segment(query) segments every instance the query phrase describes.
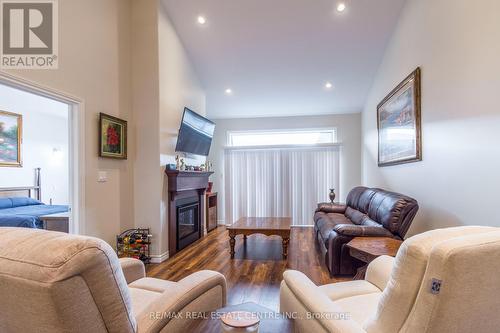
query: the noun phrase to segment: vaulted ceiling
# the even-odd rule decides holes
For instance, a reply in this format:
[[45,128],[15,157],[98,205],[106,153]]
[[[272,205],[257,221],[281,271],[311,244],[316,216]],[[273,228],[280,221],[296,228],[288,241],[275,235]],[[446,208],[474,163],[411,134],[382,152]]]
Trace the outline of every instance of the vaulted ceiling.
[[[353,113],[361,111],[389,39],[396,24],[405,0],[345,0],[346,8],[343,12],[337,12],[337,0],[162,0],[169,16],[185,47],[207,94],[207,113],[210,118],[218,118],[306,115]],[[201,14],[206,20],[206,24],[200,24],[197,19]],[[334,86],[329,89],[325,86],[328,81]]]

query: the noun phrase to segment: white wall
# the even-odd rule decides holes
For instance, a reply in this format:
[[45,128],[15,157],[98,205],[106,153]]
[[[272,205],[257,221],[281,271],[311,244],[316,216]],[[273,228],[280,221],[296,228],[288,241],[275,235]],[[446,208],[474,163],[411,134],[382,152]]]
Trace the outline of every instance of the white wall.
[[[131,0],[65,0],[59,2],[59,70],[25,70],[9,71],[9,73],[35,82],[44,86],[73,95],[85,101],[85,187],[86,191],[84,212],[86,223],[83,233],[101,238],[113,245],[115,241],[115,235],[124,229],[133,226],[133,215],[132,161],[134,157],[134,124],[130,123],[129,144],[129,161],[98,158],[98,112],[104,112],[130,121],[131,103],[130,91],[131,87],[130,72]],[[108,172],[108,181],[104,183],[97,183],[98,173],[101,169]]]
[[[159,153],[160,163],[157,169],[163,187],[161,201],[161,217],[160,221],[162,241],[161,251],[162,255],[168,251],[168,182],[165,173],[165,165],[169,163],[175,163],[175,149],[178,131],[185,106],[202,115],[206,115],[205,104],[205,93],[192,64],[175,30],[161,1],[160,1],[158,13],[159,67],[159,90],[160,94],[159,105]],[[192,165],[199,165],[205,162],[205,157],[194,157],[185,159],[186,163]]]
[[361,114],[345,114],[343,115],[312,116],[294,117],[281,117],[261,118],[239,119],[215,119],[216,124],[216,128],[210,153],[208,160],[212,161],[215,172],[211,179],[214,183],[214,191],[219,192],[218,203],[219,207],[218,211],[219,215],[219,220],[224,220],[224,195],[223,191],[224,185],[223,175],[224,157],[224,147],[227,143],[227,131],[255,130],[286,129],[317,128],[337,128],[337,140],[342,143],[340,159],[340,187],[337,193],[339,200],[343,201],[350,189],[361,184],[361,163]]
[[160,217],[161,179],[156,172],[160,162],[159,153],[159,83],[158,30],[157,1],[153,0],[132,1],[132,47],[132,68],[133,120],[136,132],[136,154],[133,161],[134,165],[134,199],[135,227],[150,227],[154,238],[152,242],[151,251],[155,255],[160,253],[161,228]]
[[[498,99],[500,88],[500,1],[494,0],[473,1],[461,0],[408,0],[379,70],[363,113],[363,183],[369,186],[380,186],[412,196],[419,201],[421,208],[408,234],[414,234],[430,229],[458,225],[489,225],[500,226],[500,219],[497,215],[497,194],[500,183],[498,172],[500,168],[500,115]],[[377,148],[376,105],[403,79],[418,66],[422,66],[422,102],[423,162],[381,168],[377,167]]]
[[0,187],[34,186],[35,168],[41,167],[42,171],[42,202],[65,205],[69,204],[69,185],[68,178],[69,172],[68,139],[68,105],[3,85],[0,85],[0,110],[16,113],[22,115],[22,167],[1,167],[0,172]]
[[[137,154],[134,162],[135,222],[136,227],[150,227],[154,238],[151,250],[157,261],[159,257],[165,260],[168,250],[168,203],[167,178],[164,173],[166,163],[175,163],[175,145],[183,111],[186,106],[203,115],[205,114],[205,94],[186,52],[173,27],[161,2],[157,0],[144,0],[140,2],[133,2],[133,48],[132,52],[133,78],[133,106],[134,122],[137,127]],[[195,160],[186,159],[189,164],[201,164],[203,159]]]

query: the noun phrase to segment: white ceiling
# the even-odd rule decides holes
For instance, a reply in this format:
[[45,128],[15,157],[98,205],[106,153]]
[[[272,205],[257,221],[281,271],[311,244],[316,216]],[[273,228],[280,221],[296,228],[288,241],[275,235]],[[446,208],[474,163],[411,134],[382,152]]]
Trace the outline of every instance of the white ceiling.
[[[193,63],[207,94],[207,115],[212,118],[311,115],[360,112],[363,106],[385,49],[405,0],[346,0],[347,9],[341,14],[336,11],[336,0],[163,0],[168,13]],[[202,26],[196,22],[200,14],[206,17],[207,23]],[[333,82],[334,88],[329,91],[324,87],[326,81]],[[226,87],[234,91],[230,97],[225,94]]]

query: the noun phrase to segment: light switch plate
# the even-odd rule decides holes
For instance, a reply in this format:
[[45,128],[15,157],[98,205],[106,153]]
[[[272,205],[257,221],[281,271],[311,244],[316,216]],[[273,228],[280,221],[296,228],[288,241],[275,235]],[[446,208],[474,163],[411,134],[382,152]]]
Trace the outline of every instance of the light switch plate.
[[105,171],[99,171],[98,174],[98,182],[102,183],[107,182],[108,178],[107,177],[107,172]]

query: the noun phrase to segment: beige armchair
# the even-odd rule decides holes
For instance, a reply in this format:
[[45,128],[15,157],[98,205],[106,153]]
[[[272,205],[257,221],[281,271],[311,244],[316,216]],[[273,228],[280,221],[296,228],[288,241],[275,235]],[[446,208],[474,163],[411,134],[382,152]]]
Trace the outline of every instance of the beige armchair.
[[434,230],[410,238],[404,242],[395,259],[387,256],[379,257],[369,265],[365,280],[342,282],[318,287],[303,274],[296,271],[285,271],[280,293],[280,310],[287,313],[295,318],[294,323],[296,332],[329,332],[348,333],[355,332],[382,333],[409,332],[413,333],[470,332],[496,332],[500,326],[498,311],[500,307],[500,229],[496,228],[472,226]]
[[132,259],[118,259],[112,248],[104,241],[94,238],[23,228],[0,228],[0,294],[2,298],[0,305],[0,332],[115,332],[119,333],[134,332],[185,332],[190,320],[186,313],[198,313],[210,311],[226,305],[226,282],[223,275],[210,271],[200,271],[176,282],[145,277],[144,265],[140,261]]

